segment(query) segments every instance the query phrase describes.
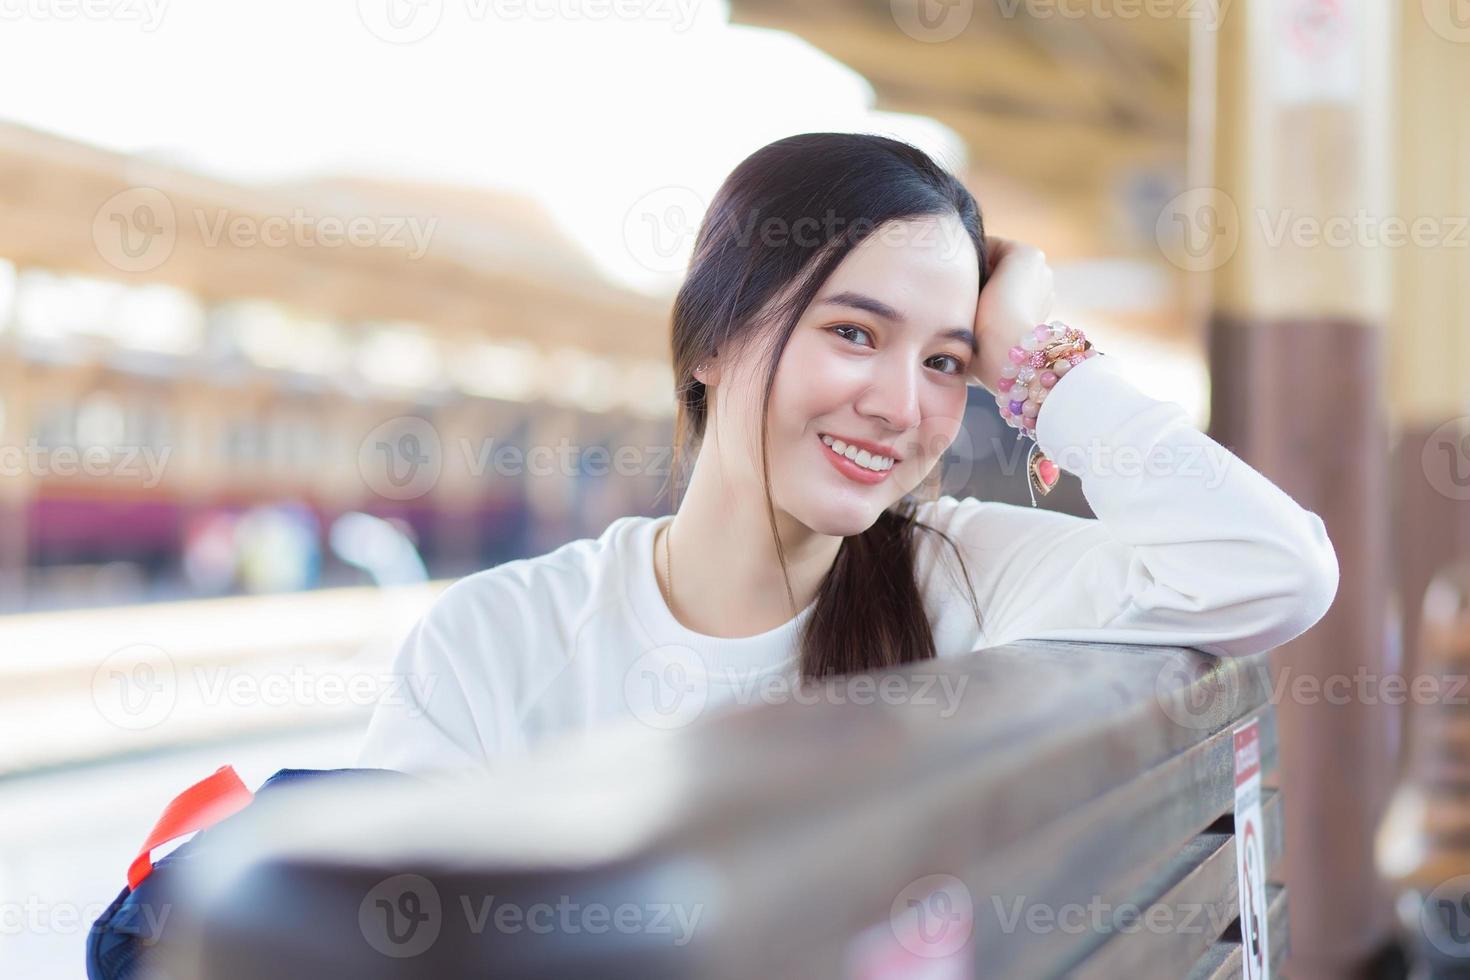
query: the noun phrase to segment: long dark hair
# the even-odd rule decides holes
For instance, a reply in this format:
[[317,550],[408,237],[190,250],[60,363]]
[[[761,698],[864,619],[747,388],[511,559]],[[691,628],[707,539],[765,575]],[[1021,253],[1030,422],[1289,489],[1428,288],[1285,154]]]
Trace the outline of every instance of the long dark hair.
[[[767,421],[778,362],[800,317],[834,269],[857,244],[888,222],[949,214],[957,215],[976,248],[983,287],[987,266],[982,217],[973,197],[960,181],[914,146],[875,134],[809,133],[776,140],[743,160],[723,182],[701,225],[688,272],[672,309],[672,356],[678,401],[672,473],[682,474],[681,461],[702,443],[708,419],[705,386],[694,377],[694,367],[718,353],[744,348],[773,317],[780,325],[768,350],[761,416],[761,464],[768,518],[794,615],[797,611],[771,497]],[[887,667],[935,657],[933,634],[914,574],[915,536],[919,529],[941,536],[954,553],[968,587],[963,558],[950,537],[915,518],[917,503],[910,494],[884,511],[869,529],[843,540],[834,563],[820,585],[815,608],[800,636],[802,676],[812,678]],[[971,588],[966,587],[978,624],[981,616]],[[765,318],[761,314],[773,300],[780,300]]]

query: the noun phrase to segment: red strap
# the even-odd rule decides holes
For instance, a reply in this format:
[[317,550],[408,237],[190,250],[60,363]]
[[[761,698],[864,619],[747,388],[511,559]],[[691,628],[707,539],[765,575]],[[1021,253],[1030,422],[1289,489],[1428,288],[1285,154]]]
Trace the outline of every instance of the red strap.
[[188,833],[207,828],[242,809],[252,801],[254,795],[242,782],[233,768],[227,765],[179,794],[166,808],[128,869],[129,889],[136,889],[151,873],[153,867],[151,856],[152,849]]

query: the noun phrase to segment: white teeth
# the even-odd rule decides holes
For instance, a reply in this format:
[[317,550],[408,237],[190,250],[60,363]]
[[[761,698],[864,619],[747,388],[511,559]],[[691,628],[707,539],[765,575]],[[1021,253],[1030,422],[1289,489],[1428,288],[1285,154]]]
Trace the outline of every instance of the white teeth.
[[882,472],[892,468],[895,461],[889,457],[873,454],[866,450],[860,450],[856,447],[845,443],[841,440],[824,434],[820,439],[836,452],[863,467],[878,472]]

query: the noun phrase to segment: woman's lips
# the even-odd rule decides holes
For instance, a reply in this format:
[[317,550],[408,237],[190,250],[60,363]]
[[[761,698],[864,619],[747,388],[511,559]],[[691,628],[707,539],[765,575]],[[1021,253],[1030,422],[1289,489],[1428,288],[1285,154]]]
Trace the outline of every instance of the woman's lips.
[[852,480],[867,485],[873,485],[883,482],[892,471],[893,467],[881,472],[877,472],[863,467],[841,455],[821,440],[820,434],[817,438],[821,450],[826,459],[842,474]]

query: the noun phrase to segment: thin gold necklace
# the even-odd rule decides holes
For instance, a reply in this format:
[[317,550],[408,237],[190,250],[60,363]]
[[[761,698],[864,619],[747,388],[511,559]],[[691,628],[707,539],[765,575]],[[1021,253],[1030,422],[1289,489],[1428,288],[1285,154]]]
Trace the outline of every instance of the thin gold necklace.
[[672,586],[671,559],[671,546],[670,541],[672,522],[665,526],[664,534],[665,574],[666,584],[663,589],[666,604],[672,613],[672,600],[671,596]]

